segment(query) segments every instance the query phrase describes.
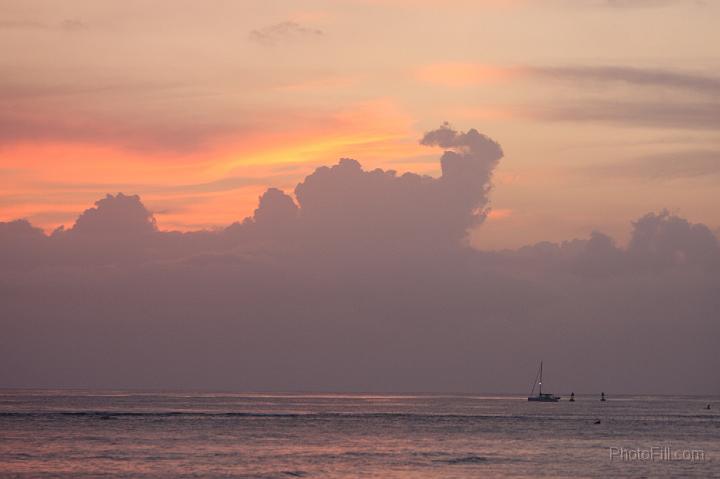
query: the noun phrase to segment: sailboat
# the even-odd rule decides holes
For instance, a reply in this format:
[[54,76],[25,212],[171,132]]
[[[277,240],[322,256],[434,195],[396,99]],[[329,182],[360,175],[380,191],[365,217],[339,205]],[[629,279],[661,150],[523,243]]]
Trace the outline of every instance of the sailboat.
[[[530,396],[528,397],[528,401],[551,402],[558,402],[560,399],[560,397],[550,393],[543,393],[542,390],[543,363],[541,360],[538,374],[533,385]],[[533,396],[536,385],[539,386],[539,393],[535,396]]]

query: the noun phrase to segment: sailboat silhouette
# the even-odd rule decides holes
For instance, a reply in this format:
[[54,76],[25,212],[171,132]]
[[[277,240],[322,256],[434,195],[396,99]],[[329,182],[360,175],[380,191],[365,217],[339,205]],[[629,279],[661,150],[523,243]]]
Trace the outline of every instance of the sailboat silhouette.
[[[543,366],[543,363],[541,360],[538,374],[533,385],[530,396],[528,397],[528,401],[551,402],[558,402],[560,399],[560,397],[550,393],[543,393],[542,390]],[[533,394],[536,386],[539,386],[539,392],[535,397]]]

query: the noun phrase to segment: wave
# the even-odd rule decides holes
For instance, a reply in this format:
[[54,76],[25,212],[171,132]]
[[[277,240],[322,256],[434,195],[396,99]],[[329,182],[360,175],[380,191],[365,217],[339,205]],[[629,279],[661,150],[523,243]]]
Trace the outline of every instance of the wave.
[[311,413],[266,413],[244,412],[194,412],[176,411],[162,412],[98,411],[44,411],[40,412],[0,412],[0,417],[86,417],[103,419],[107,419],[125,417],[301,417],[315,415]]
[[481,456],[471,455],[465,456],[457,457],[433,461],[436,462],[452,465],[461,465],[478,464],[487,462],[488,458]]
[[[0,418],[57,418],[61,417],[74,418],[91,418],[105,420],[124,418],[276,418],[354,419],[374,419],[439,421],[454,421],[458,420],[477,421],[515,421],[519,422],[528,421],[548,421],[587,422],[596,416],[493,415],[466,414],[379,412],[274,412],[222,411],[134,411],[89,410],[87,411],[0,411]],[[705,414],[675,415],[664,414],[655,417],[637,416],[616,417],[615,419],[627,422],[639,421],[644,422],[697,419],[707,419],[714,416]]]
[[147,411],[118,411],[94,410],[92,411],[6,411],[0,412],[0,417],[51,417],[55,416],[72,417],[96,417],[103,418],[126,417],[249,417],[306,418],[310,417],[323,418],[385,418],[442,420],[469,419],[532,420],[573,419],[571,418],[563,418],[539,417],[516,415],[485,415],[414,413],[377,412],[252,412],[168,411],[159,412]]

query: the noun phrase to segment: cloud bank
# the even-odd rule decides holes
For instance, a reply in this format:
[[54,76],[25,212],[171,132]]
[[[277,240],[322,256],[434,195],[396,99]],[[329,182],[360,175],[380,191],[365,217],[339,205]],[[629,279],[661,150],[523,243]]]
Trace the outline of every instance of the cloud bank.
[[525,392],[541,357],[552,372],[548,382],[559,393],[577,391],[719,393],[714,373],[720,365],[715,344],[720,328],[714,315],[720,308],[720,250],[716,236],[703,224],[694,224],[665,211],[647,214],[633,223],[630,243],[623,248],[601,232],[559,244],[541,243],[514,250],[487,252],[474,250],[465,243],[468,230],[482,222],[489,211],[492,174],[504,154],[498,143],[474,130],[459,132],[445,124],[422,137],[421,144],[444,149],[438,178],[377,169],[368,171],[352,158],[318,169],[296,186],[294,196],[272,187],[261,196],[253,216],[219,231],[161,232],[138,196],[108,195],[80,215],[73,226],[47,235],[24,220],[0,223],[0,386],[163,387],[262,390]]

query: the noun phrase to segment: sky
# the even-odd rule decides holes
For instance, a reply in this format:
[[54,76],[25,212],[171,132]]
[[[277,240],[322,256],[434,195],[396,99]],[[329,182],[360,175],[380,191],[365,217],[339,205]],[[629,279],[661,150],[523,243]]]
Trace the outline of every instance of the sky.
[[545,360],[547,386],[558,393],[720,394],[717,312],[720,308],[720,155],[719,3],[693,0],[415,0],[279,1],[0,1],[0,387],[177,388],[253,391],[461,392],[527,392],[541,359]]
[[163,230],[220,229],[251,214],[263,189],[273,186],[287,191],[318,166],[351,156],[367,166],[438,176],[438,166],[416,139],[445,120],[462,131],[473,127],[501,142],[507,156],[496,172],[490,220],[470,237],[475,246],[487,249],[511,248],[542,240],[558,241],[600,229],[627,241],[631,219],[662,207],[715,228],[720,226],[719,212],[708,207],[718,196],[719,37],[716,26],[720,4],[693,0],[510,0],[419,2],[397,0],[196,2],[191,0],[146,2],[44,1],[0,1],[0,103],[0,220],[25,218],[48,232],[61,225],[70,227],[78,214],[106,193],[139,194]]

